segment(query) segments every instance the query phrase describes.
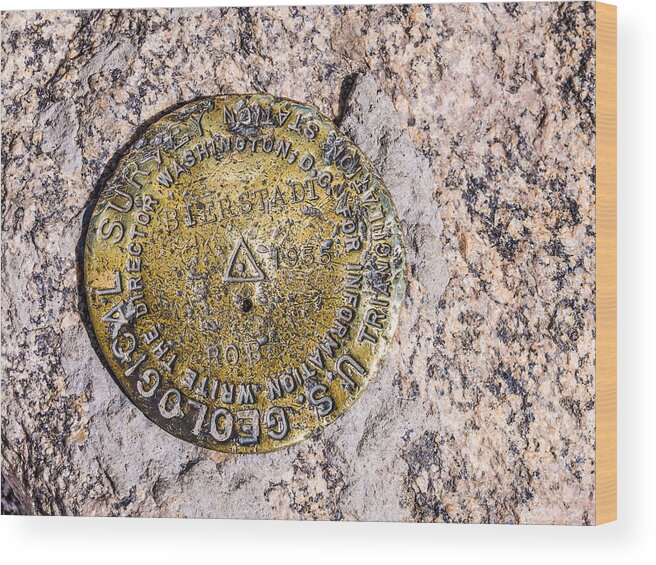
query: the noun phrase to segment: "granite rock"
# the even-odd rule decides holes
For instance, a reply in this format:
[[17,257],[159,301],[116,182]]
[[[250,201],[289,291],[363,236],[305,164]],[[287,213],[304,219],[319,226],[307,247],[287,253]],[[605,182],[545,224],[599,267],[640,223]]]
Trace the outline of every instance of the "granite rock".
[[[7,12],[2,14],[2,268],[2,444],[3,512],[44,514],[588,524],[594,517],[595,221],[594,3],[575,3],[168,10]],[[112,163],[141,126],[180,103],[206,94],[261,91],[301,100],[332,116],[374,161],[392,194],[404,231],[409,266],[407,293],[397,333],[380,373],[351,411],[309,440],[280,452],[238,457],[207,451],[171,437],[146,419],[117,388],[92,346],[80,293],[81,242],[85,217]]]

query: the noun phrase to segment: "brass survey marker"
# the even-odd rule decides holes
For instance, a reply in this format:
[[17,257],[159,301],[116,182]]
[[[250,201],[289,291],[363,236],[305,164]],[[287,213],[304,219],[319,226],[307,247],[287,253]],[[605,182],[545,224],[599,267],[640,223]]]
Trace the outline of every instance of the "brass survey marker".
[[90,221],[85,246],[85,289],[92,325],[103,354],[122,390],[152,421],[175,436],[204,447],[227,452],[248,453],[272,451],[307,438],[316,428],[330,424],[356,401],[377,372],[396,325],[404,292],[404,254],[400,229],[389,194],[363,153],[326,118],[308,106],[267,95],[233,95],[208,98],[182,106],[154,123],[123,156],[102,191]]

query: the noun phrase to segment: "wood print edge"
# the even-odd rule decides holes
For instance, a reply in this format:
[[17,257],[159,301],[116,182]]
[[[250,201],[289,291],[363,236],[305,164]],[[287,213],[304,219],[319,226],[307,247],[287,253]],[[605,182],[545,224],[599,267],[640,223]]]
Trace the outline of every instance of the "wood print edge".
[[617,305],[616,295],[617,287],[617,63],[617,10],[615,6],[596,2],[596,279],[596,402],[595,407],[596,431],[595,524],[602,524],[617,519]]

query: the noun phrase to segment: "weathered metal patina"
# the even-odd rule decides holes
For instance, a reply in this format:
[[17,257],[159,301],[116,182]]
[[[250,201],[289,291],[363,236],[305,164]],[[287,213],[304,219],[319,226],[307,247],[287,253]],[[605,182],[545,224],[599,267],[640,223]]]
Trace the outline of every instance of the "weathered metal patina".
[[85,288],[90,317],[99,346],[120,387],[151,420],[175,436],[212,450],[242,453],[266,452],[296,443],[337,418],[357,400],[377,371],[396,325],[404,292],[404,254],[400,231],[389,194],[363,153],[326,118],[310,107],[288,100],[260,94],[211,97],[184,105],[154,123],[122,157],[100,195],[89,224],[85,252]]

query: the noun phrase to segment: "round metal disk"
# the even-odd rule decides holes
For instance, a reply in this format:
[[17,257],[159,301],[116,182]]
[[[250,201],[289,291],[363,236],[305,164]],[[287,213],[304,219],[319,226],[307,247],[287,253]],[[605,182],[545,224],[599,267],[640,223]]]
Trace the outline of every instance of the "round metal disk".
[[404,254],[399,225],[388,193],[363,153],[326,118],[308,106],[267,95],[233,95],[203,99],[183,106],[152,124],[121,159],[102,191],[90,221],[85,248],[85,288],[91,320],[101,350],[122,390],[152,421],[175,436],[204,447],[225,452],[249,453],[275,450],[306,438],[317,428],[331,423],[354,403],[377,372],[396,325],[404,292]]

